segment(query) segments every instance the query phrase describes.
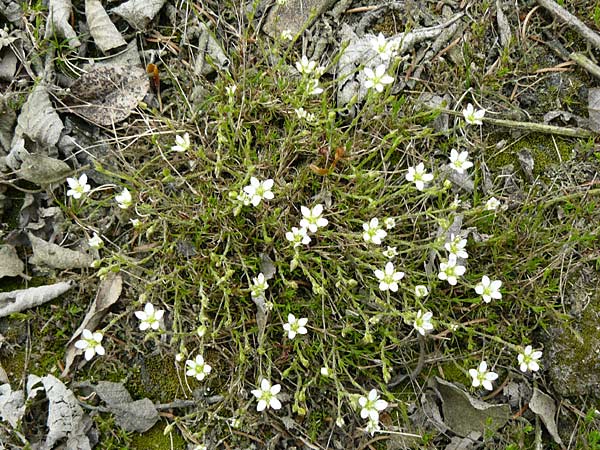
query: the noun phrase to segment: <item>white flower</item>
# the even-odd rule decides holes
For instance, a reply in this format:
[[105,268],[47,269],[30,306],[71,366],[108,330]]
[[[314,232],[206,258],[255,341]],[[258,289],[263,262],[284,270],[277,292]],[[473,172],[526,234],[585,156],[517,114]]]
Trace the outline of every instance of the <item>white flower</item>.
[[381,32],[377,36],[371,39],[371,43],[372,47],[379,55],[382,60],[388,60],[395,56],[396,52],[395,46],[387,41],[385,37]]
[[454,254],[457,258],[468,259],[468,254],[465,249],[468,240],[462,238],[460,235],[456,236],[451,233],[449,242],[445,243],[445,248],[450,254]]
[[288,0],[276,0],[276,4],[282,6],[286,4]]
[[385,218],[383,222],[387,230],[391,230],[391,229],[395,228],[396,224],[395,219],[392,217],[387,217],[389,218]]
[[376,390],[372,389],[369,393],[367,397],[361,396],[358,402],[362,409],[361,410],[360,414],[363,419],[369,418],[370,420],[377,421],[379,420],[379,412],[387,408],[388,402],[379,398],[379,396]]
[[470,102],[463,111],[463,115],[467,124],[476,125],[482,125],[482,120],[485,114],[485,109],[478,110],[474,110],[473,106]]
[[135,228],[138,228],[141,224],[140,220],[136,218],[132,219],[130,219],[130,221],[131,225]]
[[363,70],[366,78],[364,85],[367,89],[372,87],[379,92],[383,92],[384,86],[385,85],[393,83],[394,79],[390,76],[385,73],[386,68],[385,64],[381,64],[375,68],[375,71],[367,67]]
[[315,79],[311,80],[309,80],[307,84],[307,90],[308,94],[313,95],[317,95],[322,94],[323,90],[319,85],[319,81]]
[[281,403],[276,396],[280,392],[281,388],[280,384],[271,385],[270,381],[263,378],[260,384],[260,389],[256,389],[251,391],[254,396],[258,399],[257,410],[259,412],[264,410],[268,407],[277,410],[281,408]]
[[199,337],[203,337],[206,334],[207,328],[205,325],[200,325],[196,330],[196,332]]
[[433,174],[430,173],[426,173],[425,168],[423,163],[419,163],[416,167],[409,167],[408,172],[405,176],[406,180],[414,183],[417,190],[421,191],[425,188],[425,183],[431,182],[434,178]]
[[427,312],[423,314],[422,310],[418,310],[413,326],[420,334],[424,336],[426,332],[434,328],[431,322],[433,316],[432,312]]
[[391,259],[398,255],[397,248],[398,247],[394,247],[388,246],[386,250],[382,252],[383,255],[389,259]]
[[396,272],[394,266],[392,262],[388,262],[386,265],[384,270],[375,270],[374,273],[376,277],[380,280],[379,287],[380,290],[383,291],[391,290],[393,292],[398,292],[398,283],[404,276],[404,272]]
[[315,120],[315,115],[312,113],[307,112],[303,107],[301,107],[294,110],[296,113],[298,118],[301,119],[305,120],[308,122],[314,122]]
[[365,428],[365,432],[369,433],[373,437],[374,433],[381,430],[379,422],[379,420],[374,420],[370,418],[369,419]]
[[75,347],[86,351],[84,356],[87,361],[91,360],[96,353],[101,356],[105,354],[105,350],[101,343],[104,335],[100,332],[96,332],[92,333],[89,329],[84,329],[82,333],[82,339],[75,342]]
[[251,177],[250,185],[244,187],[244,192],[250,197],[250,201],[253,206],[258,206],[263,199],[273,199],[274,196],[271,190],[275,182],[271,178],[264,181],[259,181],[256,177]]
[[491,382],[497,379],[498,375],[495,373],[487,370],[487,365],[486,361],[482,361],[477,369],[469,369],[469,373],[472,378],[472,387],[478,387],[481,385],[487,390],[492,391],[493,387]]
[[326,367],[321,367],[320,372],[322,376],[327,377],[331,377],[331,371],[328,367],[324,366]]
[[475,288],[476,293],[482,296],[484,302],[487,303],[491,302],[492,299],[501,299],[502,295],[499,290],[502,284],[500,280],[491,281],[487,275],[484,275],[481,281]]
[[307,229],[303,227],[299,228],[295,227],[292,227],[291,231],[286,232],[285,236],[287,240],[293,243],[293,247],[295,248],[303,244],[307,245],[311,242],[311,238],[307,233]]
[[180,352],[175,355],[175,359],[177,362],[181,362],[183,360],[184,356],[184,354]]
[[[454,210],[458,209],[460,206],[462,202],[461,198],[460,200],[457,194],[454,199],[453,201],[450,205],[450,208]],[[447,179],[446,181],[448,181]]]
[[195,450],[208,450],[208,446],[204,444],[200,444],[196,446],[192,449]]
[[67,192],[67,196],[71,196],[75,199],[78,199],[82,197],[82,195],[90,191],[91,188],[89,184],[87,184],[88,178],[84,172],[78,179],[72,178],[67,178],[66,180],[70,188]]
[[198,381],[202,381],[211,371],[212,367],[205,362],[202,355],[197,355],[195,360],[187,360],[186,365],[188,368],[186,375],[191,377],[195,377]]
[[150,328],[157,331],[160,326],[160,321],[164,314],[164,310],[155,310],[153,305],[148,302],[145,306],[143,311],[135,311],[135,315],[141,322],[139,328],[142,332]]
[[379,222],[377,218],[372,218],[369,222],[365,222],[362,226],[364,231],[363,236],[364,241],[368,243],[370,242],[377,245],[380,245],[382,240],[387,236],[387,232],[380,227]]
[[317,64],[315,61],[310,61],[304,54],[301,59],[301,60],[296,62],[296,67],[299,72],[304,75],[308,75],[315,71]]
[[473,163],[470,161],[468,161],[468,151],[463,151],[459,153],[454,149],[452,148],[450,158],[450,167],[457,172],[461,174],[466,170],[473,166]]
[[492,197],[486,202],[485,207],[485,209],[489,211],[496,210],[500,205],[500,201],[494,197]]
[[282,39],[292,41],[293,39],[293,35],[291,31],[292,30],[286,29],[281,32],[281,37]]
[[309,319],[305,318],[296,319],[294,315],[290,313],[288,316],[288,323],[283,325],[284,330],[288,332],[288,338],[292,339],[298,334],[306,334],[307,332],[306,325]]
[[251,201],[251,197],[243,191],[242,191],[238,193],[236,197],[236,200],[245,206],[246,206],[250,205]]
[[172,146],[171,150],[178,152],[184,152],[188,150],[190,146],[190,141],[189,134],[186,132],[183,136],[183,137],[179,135],[176,135],[175,139],[176,145]]
[[344,417],[339,416],[336,418],[336,422],[335,422],[337,427],[341,428],[345,426],[345,422],[343,418]]
[[312,208],[310,209],[304,206],[301,206],[301,211],[303,218],[300,222],[300,226],[307,229],[312,233],[316,232],[318,228],[324,227],[328,224],[328,220],[322,217],[321,216],[323,212],[323,207],[321,204],[317,204]]
[[264,297],[264,294],[268,288],[268,284],[265,278],[263,273],[259,273],[257,277],[253,279],[253,284],[251,287],[251,296],[254,298]]
[[130,193],[127,188],[124,188],[122,192],[114,197],[117,202],[120,209],[127,209],[131,206],[133,201]]
[[426,286],[422,285],[419,285],[415,286],[415,295],[417,298],[421,298],[426,296],[430,293],[429,292]]
[[457,264],[457,260],[456,255],[450,254],[447,261],[440,263],[440,271],[438,274],[438,278],[442,280],[447,280],[448,283],[453,286],[457,284],[457,278],[461,276],[465,273],[466,269],[465,267]]
[[533,351],[532,345],[528,345],[522,352],[518,354],[519,367],[522,372],[526,372],[527,370],[534,371],[538,371],[540,367],[539,366],[539,360],[542,356],[542,351]]
[[237,90],[237,86],[234,84],[227,86],[225,89],[226,94],[231,98],[234,97],[235,93]]
[[88,240],[88,245],[92,248],[96,250],[100,249],[104,246],[104,242],[96,232],[93,232],[93,237]]

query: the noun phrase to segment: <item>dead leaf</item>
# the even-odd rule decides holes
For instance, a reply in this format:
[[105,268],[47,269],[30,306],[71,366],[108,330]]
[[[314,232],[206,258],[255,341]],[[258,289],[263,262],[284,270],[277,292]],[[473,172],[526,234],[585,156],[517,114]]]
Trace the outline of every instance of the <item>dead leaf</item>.
[[33,249],[33,255],[30,259],[30,262],[35,265],[44,266],[59,269],[86,268],[89,267],[93,261],[92,257],[85,253],[63,248],[58,245],[44,241],[31,233],[27,233]]
[[67,437],[66,448],[77,450],[83,450],[92,449],[89,440],[85,434],[84,416],[82,408],[80,407],[74,394],[62,382],[52,375],[46,375],[41,380],[44,386],[49,403],[48,417],[47,422],[48,431],[45,443],[44,448],[50,450],[58,440]]
[[562,446],[563,444],[558,431],[555,419],[556,415],[556,406],[554,400],[547,394],[534,387],[532,397],[529,403],[529,407],[534,413],[538,415],[546,427],[546,428],[556,443]]
[[29,375],[27,383],[26,390],[12,391],[10,384],[8,383],[0,385],[0,418],[3,420],[8,422],[13,428],[17,428],[26,411],[25,398],[25,393],[27,393],[27,400],[34,398],[37,392],[43,388],[41,387],[34,387],[41,379],[35,375]]
[[15,248],[10,245],[2,245],[0,248],[0,278],[7,277],[11,277],[18,276],[22,274],[25,267],[24,263],[19,258]]
[[158,412],[152,402],[147,398],[140,400],[133,401],[129,393],[122,383],[118,383],[105,381],[100,381],[94,389],[102,401],[106,403],[108,408],[115,416],[117,424],[126,431],[133,432],[144,433],[155,425],[159,418]]
[[163,6],[167,0],[130,0],[112,9],[111,12],[115,13],[124,19],[134,28],[139,31],[145,30],[147,26],[153,19]]
[[50,285],[42,286],[8,292],[0,292],[0,318],[7,316],[13,313],[18,312],[43,304],[56,298],[69,290],[74,285],[70,282],[61,282]]
[[46,24],[46,31],[45,38],[49,39],[55,31],[60,36],[66,38],[71,46],[79,47],[81,44],[75,32],[71,26],[69,20],[71,16],[72,5],[70,0],[49,0],[48,7],[49,10],[48,15],[49,23]]
[[85,8],[87,24],[95,43],[102,52],[105,53],[112,49],[126,45],[126,42],[108,16],[99,0],[85,0]]
[[260,270],[264,276],[266,281],[267,281],[273,278],[276,272],[276,268],[272,259],[268,255],[264,253],[259,253],[260,261]]
[[6,105],[6,101],[4,97],[0,93],[0,148],[4,149],[4,151],[8,152],[11,146],[12,137],[14,133],[13,129],[16,122],[16,114],[13,109]]
[[76,356],[82,352],[73,345],[77,338],[78,338],[85,328],[92,330],[96,329],[99,324],[110,308],[119,298],[122,291],[122,278],[119,274],[113,273],[109,273],[105,279],[101,281],[95,298],[82,322],[69,341],[65,355],[65,367],[61,375],[63,378],[67,375],[72,364]]
[[205,24],[199,23],[198,53],[194,67],[194,73],[198,75],[207,75],[215,71],[214,66],[224,70],[229,66],[229,59],[223,50],[220,44],[214,37],[210,29]]
[[590,88],[588,92],[588,108],[589,126],[591,130],[597,133],[600,133],[600,88]]
[[459,387],[436,376],[432,384],[432,388],[438,392],[442,402],[442,408],[444,419],[444,423],[456,434],[462,437],[469,436],[471,432],[495,431],[505,425],[510,418],[510,407],[506,404],[492,405],[473,397]]
[[22,131],[26,135],[32,140],[44,146],[55,146],[59,139],[64,126],[61,120],[50,101],[46,86],[42,83],[38,83],[33,89],[24,105],[18,118],[18,124]]
[[137,66],[110,66],[95,67],[75,81],[70,90],[69,108],[72,112],[81,116],[91,122],[106,126],[126,119],[147,93],[149,89],[149,81],[144,68]]
[[0,49],[0,80],[6,81],[10,81],[14,76],[17,69],[18,59],[17,57],[11,48]]
[[73,171],[66,163],[60,160],[39,154],[34,154],[30,153],[25,155],[21,166],[17,173],[17,177],[36,184],[42,186],[57,182],[61,182],[65,180],[68,175]]

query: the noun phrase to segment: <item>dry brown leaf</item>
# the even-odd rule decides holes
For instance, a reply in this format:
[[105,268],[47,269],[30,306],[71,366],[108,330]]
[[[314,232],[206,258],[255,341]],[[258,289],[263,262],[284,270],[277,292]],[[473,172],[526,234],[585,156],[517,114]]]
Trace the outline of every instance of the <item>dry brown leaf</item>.
[[89,29],[95,43],[102,52],[105,53],[112,49],[126,45],[126,42],[108,16],[99,0],[86,0],[85,3],[86,18]]
[[131,114],[133,110],[144,97],[149,90],[149,82],[146,72],[142,67],[134,66],[107,66],[94,68],[76,80],[70,89],[69,109],[74,113],[79,115],[91,122],[105,126],[124,120]]

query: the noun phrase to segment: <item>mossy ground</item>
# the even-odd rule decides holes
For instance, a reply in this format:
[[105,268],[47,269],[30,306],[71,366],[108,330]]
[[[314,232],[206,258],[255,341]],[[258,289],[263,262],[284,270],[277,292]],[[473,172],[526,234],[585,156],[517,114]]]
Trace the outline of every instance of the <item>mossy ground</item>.
[[[503,381],[521,375],[516,368],[516,347],[529,344],[542,349],[552,327],[564,325],[567,315],[561,302],[567,275],[576,267],[597,265],[598,216],[593,178],[581,172],[576,184],[561,168],[567,163],[598,170],[598,162],[587,158],[594,142],[465,125],[462,119],[451,120],[448,131],[433,130],[434,111],[415,113],[418,89],[448,92],[453,99],[476,102],[500,115],[523,114],[526,104],[516,105],[503,88],[554,59],[547,51],[517,43],[507,52],[494,51],[499,61],[495,73],[485,73],[492,62],[486,50],[496,36],[487,2],[474,5],[468,30],[473,39],[462,41],[455,56],[439,59],[413,91],[371,93],[355,118],[334,106],[332,79],[322,77],[323,96],[308,96],[304,80],[289,67],[300,57],[299,47],[284,41],[270,41],[254,31],[245,11],[227,2],[211,5],[225,18],[237,18],[218,32],[232,59],[229,72],[219,71],[208,80],[167,58],[161,65],[162,111],[151,105],[114,132],[117,143],[132,142],[85,171],[109,177],[118,187],[97,192],[84,202],[67,201],[63,208],[78,221],[70,226],[73,236],[97,230],[106,241],[99,271],[87,270],[79,276],[80,290],[52,303],[7,320],[9,347],[0,348],[0,362],[17,381],[24,373],[60,371],[65,346],[95,294],[98,276],[118,270],[126,281],[123,295],[101,324],[107,354],[72,372],[73,379],[123,381],[135,398],[147,397],[157,403],[195,398],[197,407],[174,409],[148,433],[138,437],[115,429],[110,414],[97,417],[102,448],[185,448],[184,443],[209,443],[217,448],[310,443],[325,449],[335,440],[347,448],[383,447],[391,435],[367,436],[355,399],[375,387],[392,406],[381,416],[385,429],[420,433],[422,449],[444,447],[447,438],[429,429],[415,429],[408,416],[433,374],[469,386],[468,370],[486,358]],[[469,233],[467,275],[455,287],[437,279],[438,262],[445,257],[443,234],[458,216]],[[301,220],[300,206],[311,206],[323,203],[329,225],[312,236],[311,246],[294,249],[284,235]],[[464,192],[444,183],[442,170],[453,147],[471,151],[474,192]],[[395,375],[413,371],[422,352],[412,322],[418,309],[433,311],[436,330],[425,339],[425,365],[416,379],[388,389],[387,384]],[[532,448],[535,419],[520,417],[485,443],[491,448]],[[251,392],[263,377],[282,384],[283,411],[259,415]],[[546,183],[543,188],[517,171],[515,178],[522,196],[506,191],[501,168],[509,163],[518,168],[517,152],[527,149],[534,156],[534,174]],[[397,248],[396,267],[406,273],[397,293],[381,292],[373,273],[387,262],[381,251],[389,245]],[[234,201],[251,177],[275,180],[274,199],[261,202],[256,208]],[[259,323],[249,287],[254,277],[268,270],[274,272],[266,296],[272,307],[264,327]],[[141,332],[134,314],[147,301],[166,311],[164,329],[161,333]],[[396,219],[381,248],[362,241],[362,224],[374,217]],[[473,289],[484,274],[503,281],[503,299],[485,305]],[[424,193],[404,179],[407,168],[421,162],[437,176]],[[185,360],[201,353],[214,370],[201,382],[185,376]],[[540,90],[541,106],[555,100],[579,110],[578,91]],[[308,318],[308,335],[289,340],[282,329],[289,313]],[[576,448],[586,448],[597,419],[593,417],[574,432]],[[125,186],[133,193],[135,208],[118,210],[113,197]],[[185,154],[171,151],[175,136],[188,132],[193,145]],[[540,373],[523,379],[551,388],[545,366]],[[499,211],[485,211],[485,201],[494,194],[504,205]],[[432,294],[424,299],[415,298],[414,285],[427,285]],[[301,107],[316,116],[312,123],[299,118],[294,109]],[[591,399],[577,399],[577,409],[586,412],[595,405]],[[541,121],[544,107],[527,109],[531,120]],[[162,35],[179,39],[179,31],[164,27]],[[491,186],[482,177],[484,164],[492,171]],[[331,368],[331,378],[319,374],[322,366]],[[534,16],[530,29],[540,26],[542,19]],[[166,424],[174,426],[172,434],[163,435]],[[238,87],[232,96],[225,91],[231,85]],[[176,364],[175,354],[184,353],[184,360]],[[205,95],[191,99],[199,87]],[[130,225],[133,218],[140,219],[140,227]],[[577,68],[574,76],[588,80]]]

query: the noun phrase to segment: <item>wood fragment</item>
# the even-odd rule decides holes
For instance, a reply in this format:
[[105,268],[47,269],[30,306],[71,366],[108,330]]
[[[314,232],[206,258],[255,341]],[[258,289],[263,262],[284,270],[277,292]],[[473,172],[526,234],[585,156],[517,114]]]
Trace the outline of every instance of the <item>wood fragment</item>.
[[546,9],[556,18],[567,24],[578,32],[589,42],[598,49],[600,49],[600,36],[587,26],[579,19],[566,10],[553,0],[537,0],[537,3]]

